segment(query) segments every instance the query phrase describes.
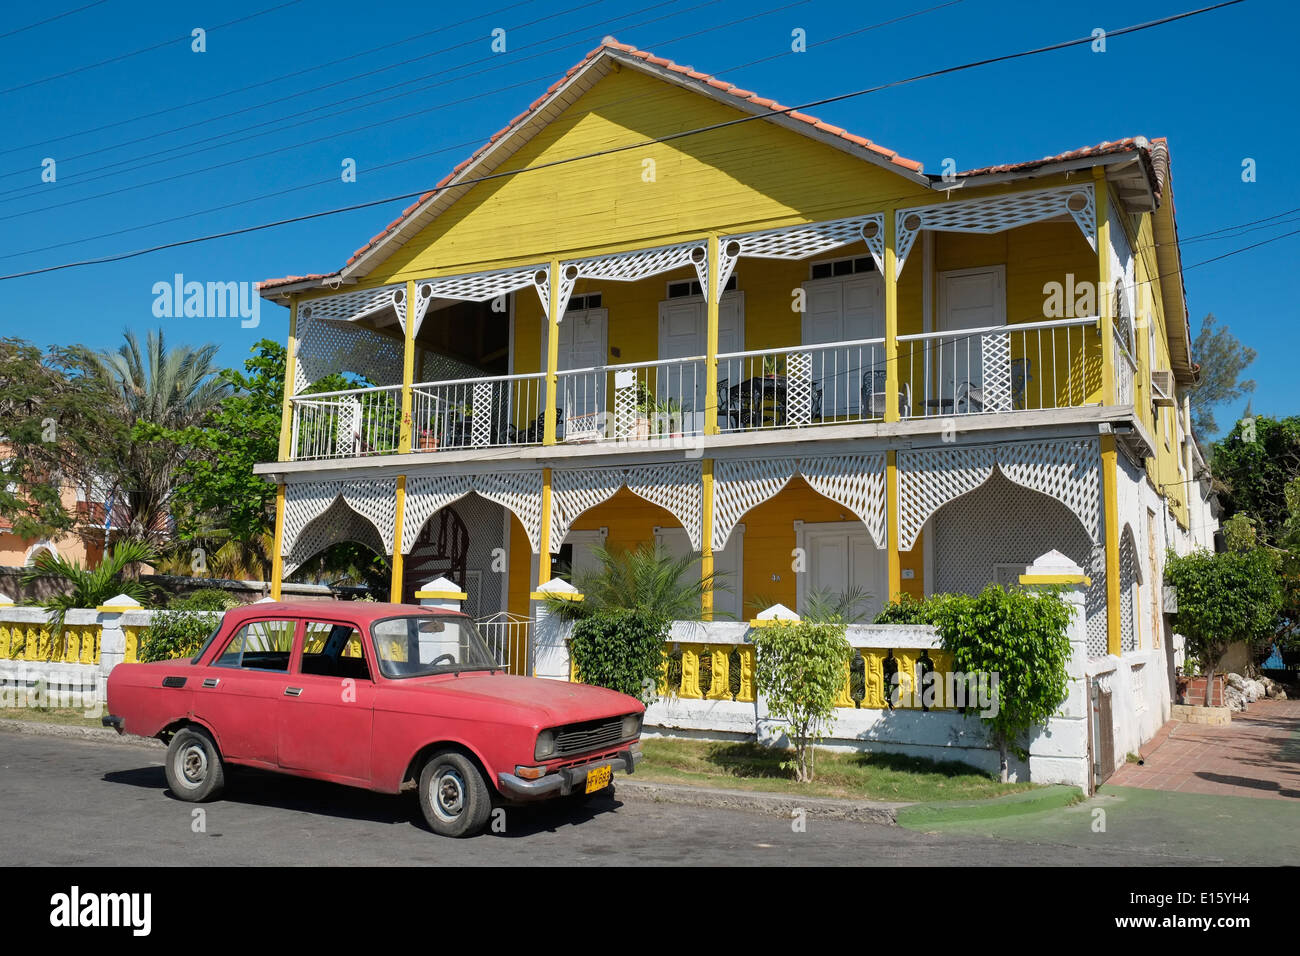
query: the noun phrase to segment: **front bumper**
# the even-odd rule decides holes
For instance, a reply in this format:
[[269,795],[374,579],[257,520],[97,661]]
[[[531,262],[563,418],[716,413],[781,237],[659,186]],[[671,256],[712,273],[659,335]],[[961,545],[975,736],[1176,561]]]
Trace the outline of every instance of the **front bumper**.
[[112,727],[119,734],[124,733],[124,720],[122,717],[109,714],[106,714],[101,717],[101,724],[106,727]]
[[621,770],[633,775],[636,765],[643,757],[639,749],[628,748],[613,755],[576,766],[564,768],[535,780],[527,780],[510,773],[498,773],[498,789],[508,799],[519,801],[532,801],[568,795],[585,786],[586,776],[591,769],[608,765],[616,772]]

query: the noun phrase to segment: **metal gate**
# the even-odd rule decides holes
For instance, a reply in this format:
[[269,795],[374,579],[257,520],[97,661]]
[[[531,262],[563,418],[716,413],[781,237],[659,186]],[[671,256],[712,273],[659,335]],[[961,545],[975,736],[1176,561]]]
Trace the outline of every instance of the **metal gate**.
[[1095,761],[1094,766],[1094,786],[1101,786],[1115,771],[1112,696],[1111,691],[1101,689],[1100,685],[1093,682],[1092,705],[1093,718],[1092,723]]
[[476,623],[480,634],[496,660],[512,674],[530,676],[532,672],[531,649],[531,637],[534,621],[530,618],[522,617],[503,611],[480,619]]

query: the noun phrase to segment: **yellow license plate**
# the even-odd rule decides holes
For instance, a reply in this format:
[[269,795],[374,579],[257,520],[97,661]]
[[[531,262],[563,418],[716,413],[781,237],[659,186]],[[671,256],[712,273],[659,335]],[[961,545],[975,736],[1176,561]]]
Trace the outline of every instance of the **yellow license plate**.
[[610,784],[612,777],[612,765],[607,765],[589,770],[587,774],[585,791],[588,795],[604,789]]

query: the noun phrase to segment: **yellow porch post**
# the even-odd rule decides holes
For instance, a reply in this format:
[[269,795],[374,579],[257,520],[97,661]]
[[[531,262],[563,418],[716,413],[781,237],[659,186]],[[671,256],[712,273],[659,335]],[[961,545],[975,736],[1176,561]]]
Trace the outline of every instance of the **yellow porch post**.
[[281,597],[283,570],[282,546],[285,512],[285,495],[286,487],[284,483],[280,483],[277,487],[276,500],[276,514],[273,541],[273,546],[270,596],[274,601],[279,601]]
[[406,476],[401,474],[396,480],[393,554],[391,559],[390,602],[401,603],[403,595],[404,569],[404,556],[402,546]]
[[[884,421],[890,423],[900,421],[898,399],[900,384],[898,346],[898,300],[896,254],[896,210],[888,207],[884,214],[885,235],[884,266],[886,393]],[[894,600],[901,591],[901,560],[898,542],[898,497],[897,452],[889,449],[886,454],[886,474],[885,497],[888,600]]]
[[702,540],[701,573],[705,586],[701,594],[702,610],[702,620],[709,621],[713,620],[714,600],[712,578],[714,570],[714,558],[712,542],[713,528],[713,468],[714,462],[712,458],[704,458],[702,462]]
[[[718,279],[719,261],[719,237],[715,234],[709,234],[707,246],[707,271],[708,279],[706,292],[707,323],[706,328],[706,382],[704,435],[719,434],[717,405],[718,375],[719,293]],[[704,548],[710,548],[707,540]]]
[[[548,582],[551,576],[551,517],[552,471],[548,466],[542,470],[543,477],[541,506],[540,549],[538,569],[538,587]],[[554,416],[552,411],[551,417],[552,423]]]
[[[547,402],[544,411],[544,428],[543,445],[554,445],[556,441],[556,409],[558,398],[558,327],[560,318],[559,309],[559,288],[562,281],[559,259],[551,259],[548,268],[548,330],[547,339],[546,390]],[[549,538],[549,470],[545,470],[543,524]],[[543,556],[549,573],[549,551],[543,548]]]
[[299,305],[297,297],[293,297],[290,307],[290,324],[286,355],[286,369],[282,400],[282,419],[279,443],[278,461],[286,461],[291,459],[292,413],[292,404],[291,399],[296,383],[295,369],[297,346],[297,318]]
[[[408,280],[406,284],[406,316],[404,340],[403,375],[401,398],[401,414],[399,438],[399,453],[409,453],[412,445],[412,391],[415,362],[414,310],[416,287],[414,280]],[[399,493],[399,517],[401,498]]]

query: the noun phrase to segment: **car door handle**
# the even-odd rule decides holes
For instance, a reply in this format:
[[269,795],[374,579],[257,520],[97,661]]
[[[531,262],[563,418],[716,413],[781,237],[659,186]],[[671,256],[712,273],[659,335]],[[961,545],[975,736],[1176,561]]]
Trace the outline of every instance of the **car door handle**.
[[301,695],[302,691],[302,687],[286,687],[283,695],[288,696],[297,697]]
[[208,678],[203,680],[201,686],[204,688],[214,688],[218,686],[219,682],[219,678]]

